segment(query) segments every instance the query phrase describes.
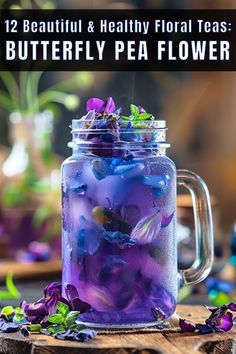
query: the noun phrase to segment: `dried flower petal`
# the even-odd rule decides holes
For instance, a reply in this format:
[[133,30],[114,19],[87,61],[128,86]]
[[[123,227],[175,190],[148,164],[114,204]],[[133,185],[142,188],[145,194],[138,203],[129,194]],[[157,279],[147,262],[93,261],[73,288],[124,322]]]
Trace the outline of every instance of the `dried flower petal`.
[[75,329],[70,329],[64,332],[60,332],[55,334],[54,337],[61,340],[67,340],[81,342],[86,342],[92,339],[96,336],[97,332],[93,331],[95,330],[85,329],[79,331]]
[[236,303],[231,303],[227,305],[227,308],[232,311],[236,312]]
[[13,332],[14,332],[18,331],[19,327],[19,324],[17,324],[13,322],[7,322],[3,319],[0,319],[0,332],[8,333]]
[[190,322],[180,318],[179,321],[179,325],[181,329],[182,332],[194,332],[196,328],[196,325]]
[[220,316],[216,316],[212,318],[211,319],[208,324],[217,331],[230,331],[233,326],[233,317],[232,313],[228,312],[227,313]]

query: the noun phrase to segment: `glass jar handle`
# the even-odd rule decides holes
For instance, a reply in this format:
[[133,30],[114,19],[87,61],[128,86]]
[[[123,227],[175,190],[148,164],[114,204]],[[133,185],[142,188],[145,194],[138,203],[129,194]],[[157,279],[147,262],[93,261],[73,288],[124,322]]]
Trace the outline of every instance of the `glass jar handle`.
[[179,275],[180,285],[189,284],[194,284],[200,282],[206,278],[210,272],[213,261],[213,247],[214,249],[213,230],[212,216],[209,192],[205,183],[199,176],[192,172],[187,170],[177,170],[177,181],[178,185],[186,187],[190,192],[192,197],[195,228],[196,255],[196,259],[191,267],[183,270],[179,270]]

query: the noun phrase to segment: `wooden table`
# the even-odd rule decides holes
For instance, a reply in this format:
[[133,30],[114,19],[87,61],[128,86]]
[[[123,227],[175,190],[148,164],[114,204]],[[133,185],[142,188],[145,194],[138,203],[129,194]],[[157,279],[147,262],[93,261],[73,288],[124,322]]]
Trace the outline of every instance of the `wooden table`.
[[[161,331],[154,329],[145,329],[134,331],[105,332],[105,331],[99,332],[96,338],[87,343],[75,343],[67,341],[62,341],[46,336],[37,334],[31,335],[26,339],[19,333],[7,334],[0,334],[0,354],[73,354],[77,353],[94,354],[124,354],[128,353],[137,354],[194,354],[192,353],[225,354],[236,353],[236,329],[226,333],[202,335],[191,333],[180,333],[177,327]],[[178,305],[177,310],[178,315],[194,322],[204,322],[209,313],[208,310],[200,306]]]

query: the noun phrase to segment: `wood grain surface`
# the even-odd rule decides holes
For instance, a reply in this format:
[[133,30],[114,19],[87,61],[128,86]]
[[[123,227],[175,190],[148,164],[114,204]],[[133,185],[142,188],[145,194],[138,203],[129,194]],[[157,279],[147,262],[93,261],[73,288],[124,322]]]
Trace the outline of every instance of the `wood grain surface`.
[[[30,335],[27,339],[17,333],[0,335],[0,354],[78,354],[82,353],[89,354],[170,354],[192,354],[196,353],[221,354],[236,354],[236,329],[226,333],[202,335],[191,333],[179,333],[178,327],[173,326],[160,331],[155,328],[114,332],[104,330],[99,332],[96,338],[87,343],[75,343],[67,341],[62,341],[46,336],[38,334]],[[194,322],[203,322],[208,315],[208,311],[204,307],[198,306],[178,305],[177,310],[178,315]]]

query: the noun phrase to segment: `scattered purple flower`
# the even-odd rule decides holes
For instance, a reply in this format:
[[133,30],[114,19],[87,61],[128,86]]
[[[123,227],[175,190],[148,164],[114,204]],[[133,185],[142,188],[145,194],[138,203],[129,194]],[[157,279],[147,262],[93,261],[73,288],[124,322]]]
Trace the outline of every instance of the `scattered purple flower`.
[[181,329],[182,332],[194,332],[196,328],[196,325],[184,319],[179,319],[179,325]]
[[[211,313],[209,317],[206,319],[205,324],[193,324],[191,325],[196,327],[192,327],[192,331],[197,330],[199,334],[204,334],[216,332],[226,332],[231,330],[234,324],[234,320],[233,315],[230,311],[236,311],[236,304],[234,303],[229,303],[228,305],[224,305],[220,307],[206,307]],[[185,320],[180,319],[179,322],[180,327],[183,333],[184,332],[188,332],[188,326],[186,326],[187,321]]]
[[19,324],[12,322],[8,322],[1,318],[0,319],[0,332],[8,333],[13,332],[17,332],[19,329]]
[[88,341],[92,339],[96,336],[97,332],[93,331],[95,330],[85,329],[79,331],[75,329],[69,329],[69,330],[62,332],[57,333],[53,336],[56,338],[62,340],[67,340],[80,342],[84,342]]

